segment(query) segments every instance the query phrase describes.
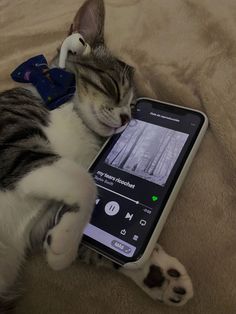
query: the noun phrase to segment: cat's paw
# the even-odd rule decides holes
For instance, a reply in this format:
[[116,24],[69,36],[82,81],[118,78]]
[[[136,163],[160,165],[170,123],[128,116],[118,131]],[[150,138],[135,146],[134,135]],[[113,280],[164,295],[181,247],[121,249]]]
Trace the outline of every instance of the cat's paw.
[[153,252],[151,257],[149,261],[148,270],[147,276],[143,279],[143,284],[147,293],[154,299],[157,299],[169,305],[180,306],[185,304],[189,299],[193,297],[193,288],[191,280],[184,266],[175,258],[167,254],[158,244],[156,248]]
[[[58,212],[56,216],[54,225],[47,233],[44,243],[44,247],[46,251],[46,257],[49,264],[53,269],[58,270],[68,267],[76,258],[78,249],[83,233],[85,227],[89,221],[93,210],[97,193],[96,186],[92,177],[87,171],[69,160],[63,159],[54,165],[55,169],[51,171],[54,175],[57,170],[60,173],[61,181],[54,181],[51,190],[55,190],[57,194],[57,198],[65,204]],[[52,194],[52,200],[54,194]]]
[[76,259],[79,245],[82,236],[84,224],[82,220],[81,214],[79,208],[71,208],[67,206],[63,206],[58,212],[58,214],[55,218],[55,224],[47,233],[45,237],[44,244],[44,248],[46,252],[46,258],[51,268],[55,270],[61,270],[69,266]]
[[175,306],[180,306],[184,305],[187,301],[193,297],[193,288],[191,280],[184,266],[175,258],[170,256],[158,245],[157,246],[150,258],[146,264],[141,269],[135,270],[121,270],[125,275],[132,278],[136,283],[139,286],[154,300],[158,300],[168,305]]
[[73,248],[69,250],[65,253],[60,254],[56,254],[48,247],[46,250],[46,258],[49,265],[53,270],[57,271],[65,269],[71,265],[75,260],[77,256],[77,251],[78,247],[76,247],[76,249]]

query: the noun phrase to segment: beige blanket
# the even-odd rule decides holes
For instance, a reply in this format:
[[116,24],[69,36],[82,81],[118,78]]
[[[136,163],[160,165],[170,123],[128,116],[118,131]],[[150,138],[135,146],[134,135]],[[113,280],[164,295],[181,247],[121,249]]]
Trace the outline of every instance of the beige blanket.
[[[19,304],[16,313],[21,314],[128,313],[138,313],[227,314],[236,313],[236,203],[235,195],[236,137],[236,0],[107,0],[106,36],[109,47],[121,57],[135,66],[139,95],[148,96],[202,110],[209,116],[210,126],[161,235],[160,242],[168,252],[178,257],[186,266],[192,277],[195,289],[195,297],[183,309],[174,309],[152,301],[129,280],[111,271],[84,265],[78,262],[66,271],[54,272],[49,269],[42,257],[34,257],[28,264],[24,276],[26,291],[25,296]],[[78,0],[10,0],[0,0],[0,76],[1,90],[14,85],[9,78],[10,71],[28,57],[41,53],[50,58],[65,35],[74,15],[82,1]]]

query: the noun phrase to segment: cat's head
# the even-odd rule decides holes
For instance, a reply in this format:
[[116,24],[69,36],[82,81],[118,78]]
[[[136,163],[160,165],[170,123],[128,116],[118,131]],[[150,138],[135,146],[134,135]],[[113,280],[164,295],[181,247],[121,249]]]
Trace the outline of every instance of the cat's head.
[[87,0],[78,11],[71,26],[70,33],[75,32],[79,32],[91,47],[91,53],[86,56],[77,56],[69,52],[66,63],[66,68],[75,73],[77,84],[77,93],[75,99],[75,109],[82,118],[87,126],[101,136],[109,136],[114,133],[117,129],[128,122],[131,116],[131,110],[130,106],[133,98],[133,68],[112,55],[106,46],[104,38],[104,19],[105,13],[103,0]]

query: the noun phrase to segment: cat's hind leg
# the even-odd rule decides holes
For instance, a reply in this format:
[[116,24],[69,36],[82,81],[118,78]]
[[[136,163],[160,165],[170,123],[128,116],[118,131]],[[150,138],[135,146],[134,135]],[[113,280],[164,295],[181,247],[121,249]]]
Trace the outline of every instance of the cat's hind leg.
[[145,264],[138,269],[130,270],[116,264],[92,250],[82,245],[80,246],[79,253],[79,259],[86,263],[102,267],[112,268],[117,270],[121,273],[130,278],[153,299],[160,301],[168,305],[175,306],[179,306],[184,305],[187,301],[193,297],[193,288],[191,280],[184,266],[175,258],[170,256],[163,250],[161,246],[157,245],[152,254]]
[[161,246],[157,245],[149,259],[140,269],[135,270],[131,270],[121,267],[118,270],[131,279],[154,300],[158,300],[168,305],[176,306],[180,306],[185,304],[189,299],[193,297],[193,288],[191,280],[184,266],[175,258],[170,256],[163,250]]

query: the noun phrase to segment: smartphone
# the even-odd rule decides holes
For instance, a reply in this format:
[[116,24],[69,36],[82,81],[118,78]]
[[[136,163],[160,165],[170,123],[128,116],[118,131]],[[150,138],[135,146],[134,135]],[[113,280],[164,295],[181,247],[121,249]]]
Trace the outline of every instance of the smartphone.
[[128,268],[138,268],[148,259],[154,247],[191,163],[207,128],[208,120],[205,114],[199,111],[147,98],[139,98],[136,103],[132,118],[128,125],[121,133],[113,135],[105,144],[89,169],[92,174],[98,189],[98,195],[95,208],[90,222],[84,230],[83,243],[118,264]]

